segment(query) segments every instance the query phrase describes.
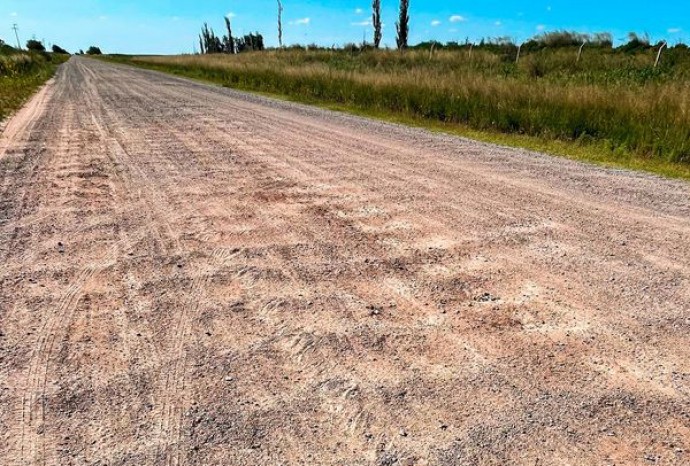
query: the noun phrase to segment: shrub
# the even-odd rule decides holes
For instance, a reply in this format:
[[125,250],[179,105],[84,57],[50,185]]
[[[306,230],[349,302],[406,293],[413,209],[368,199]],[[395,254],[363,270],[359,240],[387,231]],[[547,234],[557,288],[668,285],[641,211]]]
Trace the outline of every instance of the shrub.
[[69,53],[68,51],[57,45],[53,45],[52,48],[53,53],[59,54],[63,54],[68,55]]
[[27,41],[26,46],[27,50],[35,52],[45,52],[46,50],[44,44],[39,41],[34,39],[30,39],[32,40]]

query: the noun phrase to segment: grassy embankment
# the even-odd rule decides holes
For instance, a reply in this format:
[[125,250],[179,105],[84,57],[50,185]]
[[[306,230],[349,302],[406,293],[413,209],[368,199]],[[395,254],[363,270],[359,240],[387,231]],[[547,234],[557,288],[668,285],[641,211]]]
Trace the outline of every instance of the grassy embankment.
[[668,176],[690,178],[690,54],[685,50],[669,50],[658,68],[653,67],[655,52],[651,49],[630,53],[611,50],[585,50],[580,61],[576,61],[577,49],[541,50],[524,55],[516,65],[514,58],[489,51],[441,50],[432,55],[427,51],[409,51],[403,54],[392,51],[315,51],[293,50],[269,51],[234,55],[110,57],[117,61],[212,82],[234,88],[270,94],[298,101],[462,135],[481,140],[531,149],[611,166],[646,170]]
[[0,51],[0,122],[16,110],[43,84],[54,75],[58,65],[66,61],[67,56],[48,54],[22,53],[8,47],[2,47]]

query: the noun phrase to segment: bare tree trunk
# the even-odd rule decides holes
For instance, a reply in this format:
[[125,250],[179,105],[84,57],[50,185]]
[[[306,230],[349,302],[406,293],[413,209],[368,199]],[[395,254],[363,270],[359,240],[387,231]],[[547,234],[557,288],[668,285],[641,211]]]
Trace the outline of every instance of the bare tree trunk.
[[578,63],[580,62],[583,49],[585,46],[587,42],[585,41],[580,47],[578,51],[577,59],[576,62]]
[[657,54],[654,66],[654,68],[657,68],[659,64],[661,57],[663,49],[667,46],[667,42],[664,41],[660,47]]
[[520,59],[521,49],[522,45],[521,43],[518,47],[515,63],[518,64]]
[[374,48],[379,49],[382,38],[382,32],[381,9],[381,0],[373,0],[372,7],[372,23],[374,30],[374,38],[373,36]]
[[277,0],[278,6],[278,35],[279,47],[282,48],[283,46],[283,39],[282,22],[282,18],[283,8],[281,0]]
[[227,30],[228,35],[227,37],[228,43],[226,44],[227,50],[227,52],[231,54],[235,54],[235,46],[234,39],[232,34],[231,25],[230,19],[226,16],[225,19]]
[[399,19],[396,23],[397,35],[397,45],[398,49],[402,51],[408,47],[409,23],[409,0],[400,0]]

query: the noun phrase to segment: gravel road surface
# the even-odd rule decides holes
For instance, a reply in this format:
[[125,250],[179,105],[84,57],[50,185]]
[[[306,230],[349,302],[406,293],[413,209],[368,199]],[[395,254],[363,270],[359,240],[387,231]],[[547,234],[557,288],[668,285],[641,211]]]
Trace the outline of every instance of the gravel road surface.
[[74,57],[23,110],[7,123],[0,140],[0,464],[11,465],[690,465],[690,184],[642,174],[613,170],[277,101],[155,73]]

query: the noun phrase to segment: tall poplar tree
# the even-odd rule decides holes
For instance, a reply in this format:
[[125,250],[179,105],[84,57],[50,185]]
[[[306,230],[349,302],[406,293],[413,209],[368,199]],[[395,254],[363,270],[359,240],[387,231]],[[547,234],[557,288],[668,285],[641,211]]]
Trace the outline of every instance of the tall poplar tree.
[[282,18],[283,8],[281,0],[277,0],[278,6],[278,19],[277,17],[278,25],[278,35],[279,47],[282,48],[283,46],[283,37],[282,22]]
[[226,52],[231,54],[235,54],[235,42],[232,34],[231,23],[230,19],[226,15],[225,20],[227,30],[226,45],[225,43],[226,48]]
[[399,19],[396,23],[397,35],[397,46],[399,50],[405,50],[408,46],[409,24],[409,0],[400,0]]
[[374,30],[374,38],[373,36],[374,43],[374,47],[378,49],[380,45],[382,38],[382,32],[381,9],[381,0],[373,0],[372,7],[372,23]]

